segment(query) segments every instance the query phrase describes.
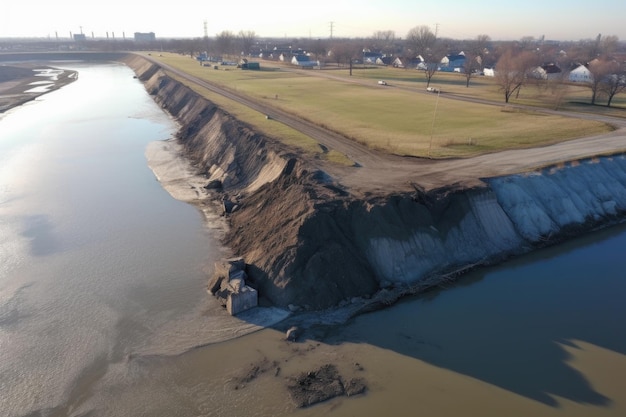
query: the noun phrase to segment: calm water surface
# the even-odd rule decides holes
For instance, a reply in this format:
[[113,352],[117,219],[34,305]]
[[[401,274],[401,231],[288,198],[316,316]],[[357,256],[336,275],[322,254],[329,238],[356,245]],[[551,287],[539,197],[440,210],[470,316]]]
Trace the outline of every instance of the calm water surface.
[[[353,324],[342,330],[336,340],[371,344],[490,384],[555,409],[559,408],[558,398],[601,408],[605,413],[618,398],[612,398],[594,387],[585,375],[579,372],[568,363],[571,358],[564,347],[577,347],[578,340],[626,356],[626,225],[620,225],[581,237],[552,248],[544,249],[498,266],[474,271],[446,289],[430,292],[422,296],[406,300],[389,309],[357,318]],[[620,385],[626,391],[626,374],[622,374]]]
[[87,66],[74,63],[70,67],[79,71],[79,81],[1,116],[0,125],[0,393],[0,415],[26,415],[37,410],[63,410],[83,394],[116,363],[123,362],[130,353],[145,350],[167,350],[167,338],[155,339],[154,335],[169,325],[191,346],[202,341],[202,335],[185,334],[177,322],[201,323],[202,315],[214,307],[206,302],[204,265],[211,264],[218,251],[203,224],[202,216],[194,207],[174,200],[162,189],[147,165],[144,152],[148,142],[170,138],[176,127],[154,103],[127,67],[116,64]]

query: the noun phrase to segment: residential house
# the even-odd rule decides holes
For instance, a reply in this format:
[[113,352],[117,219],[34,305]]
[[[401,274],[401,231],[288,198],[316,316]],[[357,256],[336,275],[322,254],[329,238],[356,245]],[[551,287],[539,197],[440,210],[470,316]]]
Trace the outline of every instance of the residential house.
[[319,61],[315,61],[310,58],[309,56],[305,55],[294,55],[291,61],[292,64],[304,68],[312,68],[317,66],[321,66]]
[[378,59],[382,58],[383,54],[375,52],[368,51],[364,51],[363,54],[362,62],[365,64],[376,64]]
[[441,59],[439,67],[439,70],[446,72],[460,72],[460,70],[465,64],[466,58],[464,52],[460,52],[459,54],[454,54],[448,55]]
[[580,82],[587,83],[593,81],[593,76],[589,70],[586,66],[581,64],[574,69],[569,73],[568,80],[571,82]]
[[532,70],[530,75],[532,78],[546,80],[557,80],[561,78],[562,72],[561,68],[557,65],[553,63],[550,63],[539,66]]
[[382,65],[386,66],[393,65],[395,58],[390,56],[384,56],[382,57],[377,59],[376,62],[377,65]]
[[422,56],[418,54],[418,56],[413,58],[401,57],[397,57],[393,60],[392,65],[397,68],[419,68],[420,64],[423,64],[424,60]]

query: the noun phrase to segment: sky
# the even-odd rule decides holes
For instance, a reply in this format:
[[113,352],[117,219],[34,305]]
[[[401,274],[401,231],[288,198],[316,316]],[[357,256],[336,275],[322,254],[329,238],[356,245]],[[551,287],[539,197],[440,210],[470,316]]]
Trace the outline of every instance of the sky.
[[410,28],[427,24],[440,37],[459,39],[471,39],[480,34],[487,34],[494,40],[513,40],[529,36],[551,40],[570,40],[593,39],[599,34],[616,36],[626,42],[626,0],[601,0],[587,1],[569,0],[517,1],[457,0],[429,1],[407,0],[316,0],[305,2],[290,0],[219,0],[215,1],[175,0],[170,2],[137,0],[97,2],[85,0],[0,0],[0,37],[65,37],[82,32],[89,38],[110,36],[132,38],[135,32],[154,32],[157,38],[184,38],[204,36],[205,32],[211,37],[225,30],[235,33],[253,31],[257,37],[314,38],[368,37],[377,31],[394,31],[397,38],[405,38]]

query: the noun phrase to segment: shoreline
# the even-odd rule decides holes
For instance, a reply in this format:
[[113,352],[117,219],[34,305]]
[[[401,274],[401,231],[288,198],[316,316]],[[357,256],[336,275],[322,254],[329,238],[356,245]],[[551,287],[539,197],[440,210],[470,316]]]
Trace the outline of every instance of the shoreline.
[[[76,80],[79,72],[73,71],[62,70],[46,64],[32,63],[25,64],[23,63],[16,66],[0,65],[0,114],[1,114],[34,100],[44,95],[59,89],[71,83]],[[40,70],[39,74],[35,74],[35,70]],[[49,70],[49,76],[44,72]]]
[[[180,378],[178,386],[211,387],[207,392],[193,391],[194,398],[202,396],[212,413],[222,415],[295,415],[300,417],[319,415],[376,415],[389,414],[389,406],[395,407],[397,415],[410,415],[419,412],[432,415],[456,415],[465,413],[499,416],[503,414],[524,416],[581,415],[618,413],[626,408],[619,394],[620,384],[611,383],[626,373],[626,362],[623,356],[583,341],[558,341],[559,346],[569,355],[567,361],[573,369],[584,374],[596,389],[616,400],[610,408],[602,409],[589,404],[556,397],[559,407],[549,406],[497,385],[402,354],[401,350],[372,344],[360,338],[373,315],[359,316],[360,329],[350,331],[347,326],[334,327],[332,322],[322,324],[311,337],[305,336],[296,343],[285,341],[283,332],[276,330],[287,325],[289,319],[271,328],[262,328],[208,345],[203,345],[181,353],[139,352],[140,357],[129,357],[133,371],[149,370],[139,385],[152,388],[156,378]],[[293,409],[284,386],[300,372],[310,372],[327,363],[337,363],[342,377],[362,377],[371,385],[365,395],[359,395],[355,399],[340,397],[306,409]],[[195,174],[189,160],[176,153],[176,141],[172,138],[162,151],[171,151],[171,162],[166,155],[151,154],[153,161],[161,161],[161,168],[172,173],[170,187],[182,197],[193,200],[202,195],[207,179],[201,175],[188,181],[184,176]],[[423,335],[404,335],[401,326],[391,336],[408,341],[410,349],[426,350],[434,348],[421,339]],[[204,213],[210,213],[218,223],[227,220],[211,211],[212,203],[199,201],[195,205]],[[129,404],[133,404],[132,394],[119,393]],[[161,181],[168,182],[165,174],[154,174]],[[172,405],[164,402],[160,410],[166,410]],[[148,362],[155,368],[141,368]],[[349,335],[338,334],[345,329],[349,330]],[[396,316],[396,325],[404,319]],[[163,360],[157,356],[170,356]]]
[[[607,193],[586,196],[583,202],[573,187],[580,175],[601,182],[606,169],[620,175],[622,156],[581,159],[520,174],[481,179],[482,186],[468,187],[456,183],[442,189],[425,191],[416,183],[412,192],[360,197],[350,187],[340,184],[344,177],[335,178],[323,171],[323,167],[258,134],[185,86],[163,73],[159,66],[139,56],[132,56],[127,63],[137,74],[153,97],[181,126],[177,136],[178,158],[187,159],[198,176],[194,185],[185,184],[183,199],[199,199],[195,205],[213,217],[221,200],[232,199],[239,209],[222,217],[221,240],[233,256],[240,256],[253,267],[252,278],[261,297],[265,296],[275,305],[295,311],[322,312],[339,307],[355,311],[351,316],[391,304],[403,296],[447,282],[476,266],[491,264],[615,222],[625,214],[619,184],[615,184],[613,200],[604,202]],[[569,198],[578,211],[567,216],[560,214],[560,198]],[[218,182],[221,188],[210,193],[203,188],[210,182]],[[562,180],[553,201],[544,197],[555,192],[554,178]],[[352,168],[353,175],[359,175],[360,168]],[[438,173],[444,160],[431,174]],[[450,232],[459,239],[449,239]],[[603,202],[598,208],[596,198]],[[421,168],[419,161],[411,161]]]

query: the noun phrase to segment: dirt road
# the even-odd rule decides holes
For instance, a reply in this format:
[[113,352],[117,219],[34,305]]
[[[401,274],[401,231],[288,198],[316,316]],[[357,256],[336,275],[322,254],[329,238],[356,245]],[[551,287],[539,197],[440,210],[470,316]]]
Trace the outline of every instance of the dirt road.
[[[575,118],[593,119],[614,125],[616,130],[606,134],[572,140],[553,145],[538,148],[506,151],[464,159],[434,160],[420,158],[396,156],[373,150],[341,135],[250,98],[223,88],[216,84],[195,77],[150,57],[146,57],[170,72],[189,81],[269,116],[268,123],[282,123],[307,135],[329,149],[333,149],[346,155],[356,163],[353,167],[345,167],[321,161],[314,161],[319,167],[329,173],[340,183],[347,187],[355,194],[372,194],[412,190],[415,184],[427,190],[456,184],[463,187],[477,186],[483,183],[480,179],[530,171],[540,167],[602,154],[620,153],[626,151],[626,120],[606,116],[567,112],[558,112],[533,108],[534,111],[542,111]],[[450,96],[448,98],[501,106],[501,103],[491,102],[464,97]],[[330,76],[321,71],[307,71],[312,76]]]

